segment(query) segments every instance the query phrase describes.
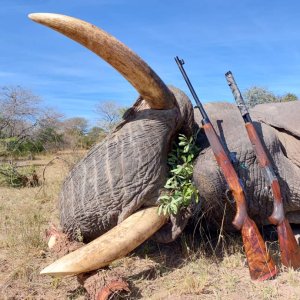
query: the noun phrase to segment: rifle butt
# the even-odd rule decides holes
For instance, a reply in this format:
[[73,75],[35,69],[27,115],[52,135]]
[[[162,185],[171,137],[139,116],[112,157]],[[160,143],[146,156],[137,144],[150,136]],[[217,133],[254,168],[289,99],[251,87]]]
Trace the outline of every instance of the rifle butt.
[[277,225],[277,229],[280,248],[281,256],[281,261],[284,266],[296,269],[300,268],[300,249],[298,245],[290,225],[287,219],[285,218],[282,222]]
[[267,252],[265,244],[259,231],[254,221],[247,216],[245,220],[241,229],[241,232],[246,255],[251,279],[253,280],[262,281],[273,278],[278,272],[276,266],[269,253]]

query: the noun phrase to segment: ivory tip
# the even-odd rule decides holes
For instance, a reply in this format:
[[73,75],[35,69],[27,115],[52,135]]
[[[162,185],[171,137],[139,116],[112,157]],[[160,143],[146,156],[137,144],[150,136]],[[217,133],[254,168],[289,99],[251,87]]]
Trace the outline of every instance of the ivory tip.
[[35,21],[40,18],[43,14],[44,13],[30,13],[29,15],[28,13],[28,18],[34,21]]
[[56,268],[51,265],[49,265],[40,271],[40,275],[45,275],[60,276],[75,275],[79,273],[81,272],[67,272],[63,270],[59,270],[56,266]]
[[48,266],[41,270],[40,273],[42,275],[51,275],[52,273],[51,272],[51,267],[50,269],[49,271],[49,266],[50,268],[51,266],[52,265]]
[[56,16],[60,16],[59,15],[51,13],[30,13],[29,15],[28,13],[28,18],[32,20],[33,21],[40,23],[41,21],[46,19],[46,18],[48,19],[52,17],[52,18]]
[[[83,260],[83,264],[80,264],[81,261],[79,261],[79,265],[77,260],[76,259],[77,258],[78,260],[78,257],[75,257],[74,261],[74,255],[73,253],[77,254],[79,249],[79,258],[83,255],[84,258],[85,254],[84,252],[81,256],[80,253],[84,247],[81,248],[80,248],[76,251],[76,250],[55,261],[51,264],[47,266],[43,269],[40,272],[41,275],[51,275],[58,276],[75,275],[81,273],[81,270],[86,270],[86,266],[87,262]],[[70,258],[71,255],[71,260]]]

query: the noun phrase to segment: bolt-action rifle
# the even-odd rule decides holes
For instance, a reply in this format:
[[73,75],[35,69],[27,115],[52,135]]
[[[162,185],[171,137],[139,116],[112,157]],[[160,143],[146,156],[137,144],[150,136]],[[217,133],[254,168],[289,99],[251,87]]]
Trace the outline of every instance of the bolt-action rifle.
[[262,281],[274,277],[277,273],[277,269],[272,259],[266,249],[265,244],[259,231],[254,221],[248,216],[247,211],[246,200],[243,188],[233,166],[224,149],[198,97],[183,67],[184,61],[175,56],[175,60],[196,102],[198,108],[202,116],[202,125],[213,152],[217,162],[223,173],[226,181],[231,191],[236,203],[236,208],[237,212],[233,221],[233,225],[241,232],[249,269],[250,273],[251,279]]
[[272,224],[277,225],[277,230],[280,248],[282,264],[287,267],[291,267],[295,269],[300,268],[300,248],[299,248],[289,223],[285,217],[281,192],[279,183],[274,171],[271,163],[263,146],[255,128],[246,105],[234,79],[232,74],[229,70],[225,75],[225,76],[230,87],[238,107],[244,120],[246,129],[260,166],[271,189],[274,202],[273,211],[269,219]]

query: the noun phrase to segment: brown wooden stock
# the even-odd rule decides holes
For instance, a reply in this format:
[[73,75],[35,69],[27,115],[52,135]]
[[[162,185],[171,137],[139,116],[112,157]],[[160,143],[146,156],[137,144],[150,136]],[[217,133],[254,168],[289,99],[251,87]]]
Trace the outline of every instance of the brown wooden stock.
[[269,216],[269,220],[272,224],[277,225],[283,222],[285,218],[284,214],[282,197],[281,194],[279,183],[277,178],[274,178],[270,185],[271,185],[271,188],[273,196],[273,201],[274,199],[273,206],[273,211],[270,217]]
[[280,248],[282,264],[287,267],[291,267],[295,269],[300,268],[300,250],[297,243],[294,235],[290,225],[284,214],[282,197],[278,180],[275,175],[276,174],[272,175],[273,171],[271,163],[267,156],[260,139],[252,123],[248,122],[245,125],[251,142],[254,148],[259,164],[266,174],[269,174],[268,178],[272,191],[274,202],[274,206],[272,214],[269,218],[269,220],[272,224],[277,225],[277,230]]
[[215,131],[211,124],[212,123],[208,123],[203,125],[204,130],[212,149],[218,164],[220,167],[223,173],[227,183],[233,195],[236,202],[236,206],[237,212],[233,223],[236,228],[240,230],[244,221],[245,217],[247,216],[247,212],[246,201],[243,190],[240,184],[239,179],[226,153],[225,152],[223,147]]
[[270,255],[266,250],[265,244],[257,227],[254,221],[247,216],[244,221],[241,232],[244,246],[250,272],[250,275],[253,280],[257,280],[262,281],[273,277],[277,274],[277,270],[275,265]]
[[287,267],[293,267],[291,268],[296,269],[300,268],[300,250],[293,233],[290,225],[287,219],[285,218],[281,223],[277,225],[277,229],[280,247],[281,257],[282,264]]
[[212,149],[218,164],[220,167],[223,173],[227,183],[235,199],[237,212],[233,222],[234,226],[241,231],[250,273],[251,279],[256,280],[265,280],[273,277],[278,273],[274,263],[266,249],[264,242],[258,229],[254,221],[250,219],[247,213],[246,201],[244,192],[237,175],[214,129],[210,123],[205,123],[203,127]]

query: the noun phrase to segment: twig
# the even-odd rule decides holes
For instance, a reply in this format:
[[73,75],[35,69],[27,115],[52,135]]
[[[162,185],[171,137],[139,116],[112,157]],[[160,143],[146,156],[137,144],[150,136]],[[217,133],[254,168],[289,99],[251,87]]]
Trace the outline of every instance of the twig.
[[220,231],[218,238],[217,245],[216,243],[215,249],[217,249],[221,240],[221,238],[224,239],[224,237],[222,233],[223,232],[224,224],[226,210],[227,204],[226,202],[225,205],[223,213],[222,221]]

